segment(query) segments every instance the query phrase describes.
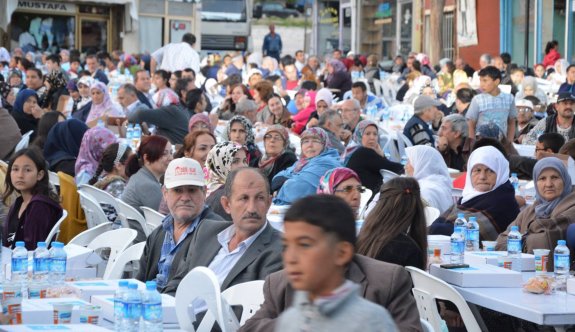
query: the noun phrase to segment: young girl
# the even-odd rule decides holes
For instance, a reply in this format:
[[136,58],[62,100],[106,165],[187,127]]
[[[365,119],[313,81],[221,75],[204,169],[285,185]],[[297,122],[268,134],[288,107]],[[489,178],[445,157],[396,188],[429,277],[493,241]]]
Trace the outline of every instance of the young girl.
[[3,246],[13,248],[16,241],[24,241],[27,250],[35,250],[38,241],[44,241],[52,228],[62,215],[62,209],[59,203],[59,198],[50,188],[46,163],[40,151],[33,147],[18,151],[9,162],[5,185],[6,189],[3,196],[4,203],[14,191],[20,195],[11,206],[4,227],[2,236]]
[[154,74],[153,78],[153,82],[157,89],[155,93],[152,98],[154,102],[154,106],[159,108],[160,107],[172,105],[177,105],[179,102],[179,98],[177,94],[171,89],[169,83],[170,77],[170,73],[164,70],[157,70]]
[[[132,153],[132,149],[127,145],[122,143],[113,143],[107,147],[104,151],[94,176],[90,179],[89,184],[92,185],[109,193],[116,198],[120,197],[124,189],[127,178],[125,171],[125,162]],[[105,176],[101,177],[102,172],[105,172]]]

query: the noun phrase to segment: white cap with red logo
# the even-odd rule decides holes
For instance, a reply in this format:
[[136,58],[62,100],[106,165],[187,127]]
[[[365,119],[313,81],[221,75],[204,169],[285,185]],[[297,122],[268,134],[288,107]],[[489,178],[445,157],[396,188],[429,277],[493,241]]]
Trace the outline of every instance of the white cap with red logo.
[[164,186],[169,189],[181,186],[188,186],[188,185],[205,187],[204,173],[200,165],[196,160],[189,158],[178,158],[171,161],[167,168],[164,178]]

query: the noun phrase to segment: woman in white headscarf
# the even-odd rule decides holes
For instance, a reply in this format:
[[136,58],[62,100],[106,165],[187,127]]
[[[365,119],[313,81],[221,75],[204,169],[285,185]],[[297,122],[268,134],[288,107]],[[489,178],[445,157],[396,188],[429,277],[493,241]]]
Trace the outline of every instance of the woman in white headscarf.
[[527,96],[534,96],[538,98],[542,104],[547,105],[547,97],[544,91],[538,89],[537,80],[534,76],[526,76],[523,80],[519,90],[515,96],[515,100],[518,101],[523,99]]
[[406,174],[414,178],[418,181],[422,198],[427,205],[438,209],[442,213],[449,209],[453,203],[451,196],[452,181],[445,162],[440,153],[434,148],[427,146],[419,145],[406,148],[406,153],[408,162],[405,168]]
[[475,216],[480,227],[480,239],[494,241],[519,214],[519,207],[515,198],[515,191],[509,180],[509,163],[502,153],[496,148],[492,146],[483,146],[473,151],[468,160],[467,167],[466,181],[462,196],[459,201],[441,215],[429,228],[429,234],[451,235],[453,231],[453,223],[459,213],[465,213],[465,217]]

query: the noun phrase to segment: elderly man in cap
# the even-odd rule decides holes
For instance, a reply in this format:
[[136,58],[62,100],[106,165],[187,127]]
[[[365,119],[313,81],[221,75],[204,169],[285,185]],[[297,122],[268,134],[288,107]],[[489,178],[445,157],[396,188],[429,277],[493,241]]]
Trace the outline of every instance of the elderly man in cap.
[[179,158],[171,161],[165,173],[163,190],[163,196],[171,213],[162,221],[162,225],[156,228],[148,237],[140,262],[140,269],[136,279],[143,281],[156,280],[159,289],[163,289],[174,276],[180,265],[185,261],[185,257],[192,243],[193,234],[200,224],[221,221],[221,217],[215,214],[205,204],[206,192],[203,169],[198,162],[189,158]]
[[532,102],[526,99],[522,99],[515,102],[517,113],[517,127],[515,133],[515,143],[521,144],[524,136],[528,134],[531,129],[538,123],[538,120],[534,118],[534,106]]
[[575,137],[575,127],[573,124],[574,114],[575,96],[568,92],[561,92],[558,96],[555,106],[556,113],[546,118],[540,120],[534,128],[524,137],[523,144],[535,145],[537,141],[537,137],[542,134],[545,133],[555,132],[560,134],[564,137],[566,142]]
[[441,105],[440,102],[428,96],[423,95],[416,98],[414,105],[414,114],[410,120],[406,124],[404,128],[403,134],[411,141],[413,145],[425,145],[434,146],[434,139],[432,130],[430,128],[430,124],[438,115],[439,111],[437,107]]

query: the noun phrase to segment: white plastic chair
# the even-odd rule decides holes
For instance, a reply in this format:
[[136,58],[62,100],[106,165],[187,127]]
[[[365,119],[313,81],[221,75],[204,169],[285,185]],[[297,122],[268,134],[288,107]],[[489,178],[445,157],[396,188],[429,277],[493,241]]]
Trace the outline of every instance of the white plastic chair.
[[225,290],[222,294],[223,297],[230,306],[243,306],[242,315],[240,321],[240,325],[242,325],[258,311],[264,301],[264,294],[263,290],[264,280],[256,280],[235,285]]
[[364,193],[361,193],[360,206],[358,211],[363,211],[367,205],[367,204],[369,200],[372,196],[372,192],[370,189],[366,188]]
[[85,214],[88,229],[92,228],[98,225],[109,221],[105,213],[102,208],[92,197],[88,195],[83,192],[79,191],[78,193],[80,198],[80,203]]
[[410,273],[413,284],[414,285],[412,291],[415,297],[418,310],[421,318],[429,322],[435,331],[441,331],[441,318],[437,309],[436,299],[447,300],[455,304],[468,331],[482,331],[480,326],[464,298],[451,286],[445,282],[421,270],[414,267],[409,266],[405,268]]
[[97,202],[111,205],[115,209],[118,214],[119,212],[118,202],[115,197],[105,191],[88,184],[85,184],[78,186],[78,192],[81,192],[90,196]]
[[60,230],[60,226],[65,219],[66,219],[68,214],[66,210],[64,209],[63,208],[61,218],[58,220],[52,228],[47,237],[45,243],[46,241],[47,246],[49,246],[52,241],[53,240],[57,240],[57,235],[59,234]]
[[143,253],[145,246],[146,242],[140,242],[129,247],[119,254],[113,262],[109,262],[103,277],[104,280],[113,279],[121,279],[125,268],[128,263],[139,260]]
[[136,209],[128,204],[124,202],[120,199],[116,199],[119,210],[117,210],[119,217],[124,227],[130,227],[128,221],[129,219],[137,221],[146,236],[150,235],[150,232],[147,226],[146,221],[143,215]]
[[73,244],[86,247],[90,242],[101,234],[102,234],[113,229],[113,224],[109,222],[106,222],[84,231],[77,235],[68,242],[68,244]]
[[145,220],[148,228],[149,233],[150,233],[157,227],[161,225],[166,216],[150,208],[145,206],[140,206],[141,210],[143,211]]
[[130,246],[138,234],[135,230],[124,228],[119,228],[121,229],[111,230],[99,235],[90,242],[87,246],[87,248],[94,250],[105,248],[110,248],[110,252],[108,258],[108,262],[104,274],[105,275],[112,266],[110,263],[115,261],[116,257]]
[[391,171],[385,169],[381,169],[380,172],[381,175],[383,179],[383,183],[385,183],[394,178],[399,177],[399,175]]
[[440,212],[437,208],[429,206],[426,206],[424,210],[427,226],[429,226],[440,216]]
[[18,142],[14,149],[14,152],[18,152],[18,151],[26,148],[29,146],[30,138],[34,131],[35,130],[30,130],[22,136],[21,140]]
[[55,187],[60,186],[60,182],[59,177],[56,172],[49,171],[49,182]]
[[421,318],[420,321],[421,324],[423,329],[423,332],[435,332],[432,325],[426,320]]
[[231,308],[223,298],[220,292],[220,287],[216,276],[209,268],[200,266],[193,269],[182,279],[177,289],[175,297],[176,305],[176,313],[180,329],[187,331],[195,331],[193,325],[193,321],[190,317],[190,305],[196,298],[200,298],[206,302],[208,310],[198,328],[198,332],[210,331],[213,325],[214,317],[220,327],[222,332],[236,331],[240,325]]
[[455,205],[461,196],[462,198],[463,190],[463,189],[456,188],[452,188],[451,190],[452,194],[452,198]]

